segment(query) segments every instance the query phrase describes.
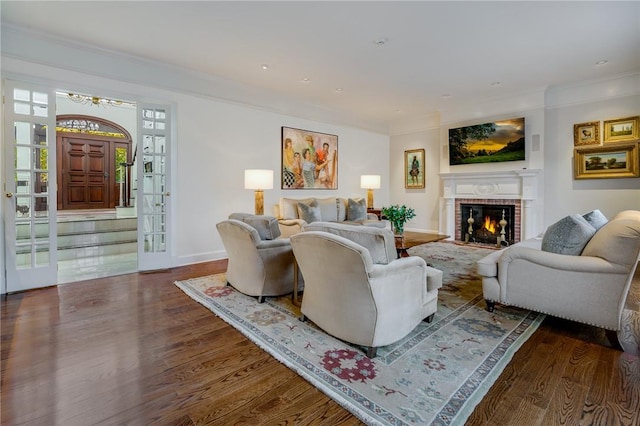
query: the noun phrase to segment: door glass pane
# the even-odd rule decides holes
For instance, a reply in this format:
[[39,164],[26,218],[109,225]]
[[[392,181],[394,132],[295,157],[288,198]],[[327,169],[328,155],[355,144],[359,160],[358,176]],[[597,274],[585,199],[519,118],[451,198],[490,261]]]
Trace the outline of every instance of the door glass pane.
[[33,93],[33,102],[39,104],[48,104],[48,94],[35,91]]
[[50,255],[49,244],[38,244],[35,246],[36,250],[36,255],[35,260],[36,258],[35,266],[45,266],[49,264],[50,260]]
[[34,209],[34,217],[39,218],[49,217],[48,201],[48,197],[44,196],[39,197],[34,197],[35,202]]
[[25,170],[29,170],[31,167],[31,148],[27,146],[16,146],[15,151],[15,166],[18,171],[20,169]]
[[27,223],[22,222],[24,223],[17,223],[16,226],[16,237],[18,241],[30,240],[31,238],[31,223],[27,222]]
[[31,123],[25,122],[14,122],[15,136],[15,144],[27,145],[31,143],[30,132],[31,127]]
[[28,102],[31,100],[30,96],[31,92],[28,90],[16,88],[14,90],[14,100],[24,101]]
[[29,218],[31,213],[31,196],[16,196],[16,219]]
[[30,114],[30,104],[22,103],[18,102],[14,102],[14,112],[15,114],[28,115]]
[[33,108],[33,115],[39,117],[47,117],[48,115],[48,108],[47,106],[39,105],[34,105]]
[[16,194],[31,194],[30,176],[30,172],[16,172],[16,178],[17,176],[16,185]]

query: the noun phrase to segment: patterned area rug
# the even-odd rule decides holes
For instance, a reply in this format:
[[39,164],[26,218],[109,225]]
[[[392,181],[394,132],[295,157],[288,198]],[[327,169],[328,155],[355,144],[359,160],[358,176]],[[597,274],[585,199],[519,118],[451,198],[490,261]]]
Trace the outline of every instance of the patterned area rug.
[[368,359],[359,347],[345,343],[326,334],[312,323],[299,321],[300,310],[292,304],[289,296],[268,299],[263,305],[227,286],[224,274],[175,282],[186,294],[209,309],[287,366],[292,369],[366,423],[373,425],[440,425],[463,424],[517,350],[538,327],[545,315],[502,306],[493,313],[487,313],[482,297],[481,281],[475,272],[475,261],[490,253],[490,249],[459,245],[445,242],[435,242],[412,248],[410,254],[422,257],[444,273],[444,287],[440,290],[438,311],[432,323],[423,322],[405,338],[395,344],[379,348],[377,358]]

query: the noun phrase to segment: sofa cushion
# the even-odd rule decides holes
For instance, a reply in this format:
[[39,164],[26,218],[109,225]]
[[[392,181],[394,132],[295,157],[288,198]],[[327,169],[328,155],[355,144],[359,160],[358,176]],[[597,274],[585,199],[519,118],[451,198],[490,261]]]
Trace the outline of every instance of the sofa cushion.
[[397,252],[395,246],[395,239],[392,232],[388,229],[377,228],[357,225],[351,225],[340,223],[331,223],[322,221],[303,225],[303,231],[321,231],[331,233],[348,239],[368,249],[374,264],[387,264],[397,258]]
[[617,216],[598,230],[585,247],[582,254],[585,256],[599,257],[613,264],[622,265],[628,268],[637,263],[640,247],[640,221],[637,219],[624,217],[620,218]]
[[360,198],[356,199],[349,198],[348,200],[347,221],[363,221],[367,219],[367,215],[366,202],[364,198]]
[[257,215],[246,213],[232,213],[229,217],[229,219],[233,219],[241,221],[255,228],[259,235],[261,240],[273,240],[279,237],[281,234],[277,219],[275,217],[263,215]]
[[562,219],[548,227],[543,237],[541,248],[544,251],[561,254],[572,255],[580,255],[585,246],[596,232],[595,228],[587,222],[587,220],[578,214],[573,214]]
[[297,205],[298,213],[298,217],[308,223],[320,221],[322,219],[320,207],[319,206],[317,200],[313,199],[311,202],[307,203],[303,202],[299,202]]
[[583,215],[583,219],[584,217],[590,225],[591,224],[596,230],[598,230],[609,221],[603,213],[597,209]]
[[309,203],[314,200],[314,198],[298,199],[284,198],[284,197],[280,199],[279,212],[279,219],[299,219],[297,206],[299,202]]
[[328,197],[326,198],[316,198],[319,207],[321,212],[321,221],[338,221],[338,199],[335,197]]

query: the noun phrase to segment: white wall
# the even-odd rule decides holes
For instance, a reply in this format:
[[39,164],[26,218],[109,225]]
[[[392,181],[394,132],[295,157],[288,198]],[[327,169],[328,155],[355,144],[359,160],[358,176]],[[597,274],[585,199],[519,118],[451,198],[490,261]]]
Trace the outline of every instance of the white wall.
[[[631,74],[598,81],[576,83],[543,91],[526,93],[507,99],[488,100],[485,104],[453,105],[442,111],[439,128],[433,130],[433,123],[425,119],[424,129],[391,136],[390,150],[391,182],[391,202],[413,206],[419,214],[409,225],[415,229],[445,232],[438,223],[439,216],[438,201],[442,193],[439,173],[457,173],[522,169],[542,169],[538,190],[542,200],[535,204],[543,211],[538,213],[536,228],[542,230],[567,214],[582,213],[598,208],[608,217],[624,209],[640,209],[640,178],[574,180],[573,175],[573,124],[640,115],[640,74]],[[448,162],[448,129],[463,126],[525,116],[526,161],[450,166]],[[427,161],[425,190],[405,190],[403,180],[403,150],[425,148]]]
[[[439,212],[440,182],[439,175],[441,158],[440,154],[440,131],[438,126],[430,129],[409,134],[392,136],[389,154],[389,161],[392,172],[390,179],[391,204],[407,205],[415,210],[416,217],[408,222],[405,229],[411,231],[438,232]],[[425,149],[425,189],[405,189],[404,163],[404,150]]]
[[628,209],[640,209],[640,178],[593,179],[577,180],[573,179],[573,124],[593,121],[601,121],[631,116],[640,114],[640,95],[636,95],[547,109],[545,116],[547,143],[545,147],[545,193],[544,222],[548,225],[569,214],[587,212],[598,208],[608,217],[612,217],[617,212]]
[[[366,196],[366,190],[359,188],[360,174],[381,174],[383,187],[375,192],[376,205],[389,202],[389,136],[346,126],[309,120],[193,95],[109,79],[13,58],[2,57],[2,76],[74,91],[136,101],[171,103],[175,108],[177,137],[172,180],[174,266],[226,257],[215,227],[216,223],[236,211],[252,212],[254,204],[252,191],[243,189],[244,168],[269,168],[276,171],[275,189],[265,191],[265,212],[269,213],[281,196],[295,197],[320,196]],[[281,125],[338,135],[338,190],[280,190],[279,172],[281,165]],[[0,266],[4,269],[4,256]],[[6,200],[2,197],[3,208]]]

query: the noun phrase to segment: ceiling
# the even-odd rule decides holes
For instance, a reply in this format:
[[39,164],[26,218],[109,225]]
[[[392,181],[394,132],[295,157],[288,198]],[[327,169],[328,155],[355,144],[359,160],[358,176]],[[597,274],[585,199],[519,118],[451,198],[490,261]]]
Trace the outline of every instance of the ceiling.
[[372,122],[383,123],[435,115],[459,102],[478,102],[578,82],[601,79],[640,71],[640,2],[523,2],[341,1],[230,2],[212,1],[64,2],[4,1],[0,3],[3,23],[141,58],[165,63],[229,80],[297,102],[316,105]]

